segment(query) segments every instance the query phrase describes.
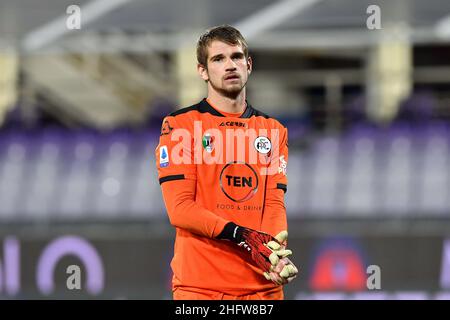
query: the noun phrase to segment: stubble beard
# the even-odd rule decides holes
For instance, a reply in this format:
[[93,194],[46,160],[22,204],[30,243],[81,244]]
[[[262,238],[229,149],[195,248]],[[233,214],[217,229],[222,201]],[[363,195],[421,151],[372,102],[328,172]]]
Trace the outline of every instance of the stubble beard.
[[231,99],[236,99],[245,87],[248,80],[247,78],[244,84],[241,79],[239,86],[235,85],[227,88],[225,85],[221,87],[215,85],[213,81],[209,80],[209,82],[214,90],[220,93],[221,95]]

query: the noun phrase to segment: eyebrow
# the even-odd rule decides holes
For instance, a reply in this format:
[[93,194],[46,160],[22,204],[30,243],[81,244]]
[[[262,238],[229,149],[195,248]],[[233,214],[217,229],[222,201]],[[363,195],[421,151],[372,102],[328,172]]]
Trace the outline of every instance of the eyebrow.
[[209,58],[211,59],[209,60],[213,60],[217,58],[221,58],[225,56],[222,54],[218,54]]
[[[244,53],[242,52],[235,52],[231,54],[231,57],[243,57],[244,55]],[[213,56],[210,59],[211,61],[217,58],[221,58],[225,56],[222,54],[218,54]]]
[[235,52],[230,56],[235,57],[243,57],[244,55],[244,53],[242,52]]

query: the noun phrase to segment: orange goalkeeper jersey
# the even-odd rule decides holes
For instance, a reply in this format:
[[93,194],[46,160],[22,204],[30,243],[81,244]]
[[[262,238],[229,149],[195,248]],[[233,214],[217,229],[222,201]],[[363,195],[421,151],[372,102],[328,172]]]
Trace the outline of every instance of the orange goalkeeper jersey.
[[284,204],[284,194],[287,190],[286,170],[288,158],[287,129],[276,120],[258,111],[248,104],[242,114],[232,114],[220,112],[205,99],[195,105],[176,111],[165,118],[162,125],[160,140],[156,150],[156,163],[164,200],[170,222],[176,227],[174,255],[171,265],[173,272],[173,287],[188,287],[218,291],[232,295],[242,295],[273,288],[276,285],[264,278],[263,273],[252,261],[249,254],[235,244],[228,241],[215,239],[227,223],[231,221],[239,225],[268,233],[274,236],[283,230],[287,230],[286,210]]

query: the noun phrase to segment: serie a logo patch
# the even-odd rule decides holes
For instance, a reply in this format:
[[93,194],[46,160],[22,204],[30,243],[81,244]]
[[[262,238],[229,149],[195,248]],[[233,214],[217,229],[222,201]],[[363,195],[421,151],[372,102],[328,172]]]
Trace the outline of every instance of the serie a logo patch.
[[161,146],[159,150],[160,151],[160,155],[159,159],[160,167],[167,167],[169,164],[169,155],[167,146]]

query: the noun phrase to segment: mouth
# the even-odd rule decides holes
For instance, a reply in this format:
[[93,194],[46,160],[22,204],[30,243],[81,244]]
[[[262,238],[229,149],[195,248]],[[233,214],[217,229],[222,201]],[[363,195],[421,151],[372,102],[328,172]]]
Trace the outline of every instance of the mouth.
[[224,79],[225,80],[239,80],[240,78],[241,77],[237,74],[229,74],[231,75],[227,75]]

